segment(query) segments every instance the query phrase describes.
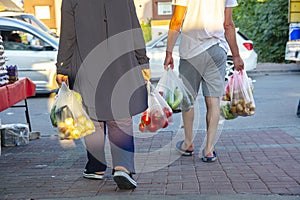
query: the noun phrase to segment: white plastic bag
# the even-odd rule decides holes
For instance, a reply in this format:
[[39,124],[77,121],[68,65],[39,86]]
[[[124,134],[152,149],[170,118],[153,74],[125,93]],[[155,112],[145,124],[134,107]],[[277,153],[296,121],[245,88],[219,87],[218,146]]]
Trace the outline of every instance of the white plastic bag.
[[85,111],[81,102],[81,98],[80,94],[74,91],[69,89],[67,85],[64,82],[57,95],[57,97],[52,107],[50,116],[53,126],[57,126],[59,134],[59,139],[78,139],[94,132],[95,128],[93,123]]
[[255,104],[253,96],[253,87],[249,79],[245,70],[242,70],[238,71],[234,71],[233,75],[232,76],[232,81],[230,86],[230,94],[231,108],[231,112],[239,116],[249,116],[254,115],[255,111]]
[[159,130],[159,129],[166,128],[172,121],[172,110],[166,102],[155,89],[152,84],[148,81],[148,109],[142,113],[139,125],[139,130],[142,132],[155,132]]
[[174,113],[176,112],[187,111],[191,109],[193,107],[194,103],[194,99],[192,95],[188,89],[187,89],[182,80],[182,79],[177,76],[173,70],[169,69],[164,71],[157,85],[156,90],[166,101],[168,104],[172,109]]

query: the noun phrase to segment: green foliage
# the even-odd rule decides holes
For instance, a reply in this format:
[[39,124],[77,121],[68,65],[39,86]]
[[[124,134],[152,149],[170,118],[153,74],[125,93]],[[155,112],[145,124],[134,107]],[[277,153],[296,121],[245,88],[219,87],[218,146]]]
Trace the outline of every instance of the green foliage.
[[143,30],[144,39],[146,43],[150,41],[152,38],[151,22],[151,20],[148,20],[147,23],[142,22],[141,24],[142,32]]
[[233,9],[233,16],[235,23],[235,25],[253,41],[255,50],[258,54],[258,62],[267,62],[280,63],[285,62],[284,58],[285,54],[285,46],[288,39],[289,28],[288,19],[288,0],[266,0],[263,2],[259,2],[256,0],[239,0],[239,6]]

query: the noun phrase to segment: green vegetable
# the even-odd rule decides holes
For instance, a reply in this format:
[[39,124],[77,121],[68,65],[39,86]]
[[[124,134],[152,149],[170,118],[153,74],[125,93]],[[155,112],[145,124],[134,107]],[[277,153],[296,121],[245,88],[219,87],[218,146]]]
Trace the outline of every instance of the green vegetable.
[[179,89],[177,86],[174,91],[174,99],[175,99],[171,107],[172,107],[173,110],[176,110],[179,106],[181,103],[183,99],[183,94]]
[[57,127],[57,121],[55,113],[56,107],[57,106],[53,106],[51,110],[50,115],[51,122],[54,127]]
[[167,93],[166,100],[169,106],[172,107],[172,106],[174,102],[174,95],[172,91],[168,89]]
[[233,119],[237,118],[237,115],[233,114],[231,111],[230,106],[230,102],[226,103],[225,105],[221,105],[220,110],[221,115],[227,120]]

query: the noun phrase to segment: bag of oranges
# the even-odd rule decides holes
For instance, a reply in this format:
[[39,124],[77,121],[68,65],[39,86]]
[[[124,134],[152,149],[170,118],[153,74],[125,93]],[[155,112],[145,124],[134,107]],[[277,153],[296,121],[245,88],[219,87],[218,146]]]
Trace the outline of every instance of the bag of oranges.
[[50,117],[53,126],[58,127],[58,135],[60,139],[78,139],[87,135],[92,134],[95,130],[94,124],[87,114],[83,108],[82,101],[80,94],[74,91],[69,89],[67,85],[63,83],[56,97],[56,99],[52,107]]

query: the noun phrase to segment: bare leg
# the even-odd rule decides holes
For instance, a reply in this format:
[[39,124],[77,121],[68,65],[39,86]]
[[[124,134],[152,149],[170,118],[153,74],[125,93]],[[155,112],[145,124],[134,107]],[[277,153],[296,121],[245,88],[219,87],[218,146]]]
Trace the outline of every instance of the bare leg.
[[214,150],[214,146],[213,145],[217,130],[219,120],[220,116],[220,107],[219,98],[217,97],[205,97],[205,101],[207,110],[206,118],[207,134],[207,138],[205,150],[204,149],[205,156],[212,157],[213,155],[212,151]]
[[181,148],[184,150],[190,150],[190,151],[194,150],[193,139],[193,129],[194,113],[194,109],[192,109],[187,112],[182,112],[182,116],[184,125],[185,138],[184,143],[183,143]]

